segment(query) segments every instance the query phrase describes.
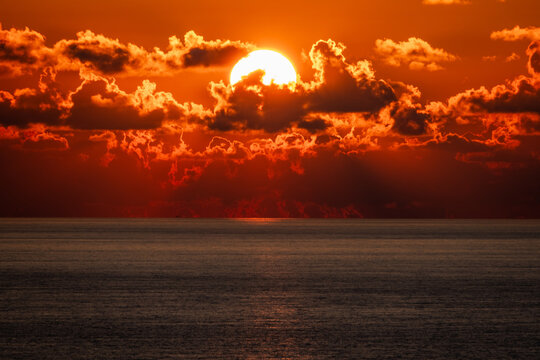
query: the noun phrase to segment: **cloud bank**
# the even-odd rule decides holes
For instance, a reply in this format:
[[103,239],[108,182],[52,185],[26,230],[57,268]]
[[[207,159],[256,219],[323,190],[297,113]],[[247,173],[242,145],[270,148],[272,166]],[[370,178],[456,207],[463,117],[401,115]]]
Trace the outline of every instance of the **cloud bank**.
[[[2,216],[167,216],[296,217],[540,217],[540,175],[540,43],[534,39],[521,56],[527,56],[527,67],[520,75],[494,86],[474,87],[439,101],[425,102],[416,86],[378,76],[370,60],[347,58],[345,45],[331,39],[315,41],[305,61],[312,72],[292,86],[264,85],[259,70],[233,86],[222,81],[209,82],[208,91],[213,103],[209,106],[190,101],[180,103],[172,93],[160,90],[159,83],[143,79],[133,91],[124,90],[115,79],[122,76],[146,76],[167,69],[178,77],[189,68],[217,68],[230,65],[256,46],[238,41],[206,40],[190,31],[181,39],[170,37],[168,50],[147,49],[85,30],[48,48],[43,35],[29,29],[0,30],[0,67],[3,76],[26,79],[22,87],[0,89],[0,160],[4,174],[0,179]],[[459,57],[417,38],[405,41],[377,40],[375,54],[392,66],[406,66],[413,69],[436,70]],[[64,73],[76,74],[78,84],[73,89],[62,82]],[[27,85],[37,75],[35,86]]]

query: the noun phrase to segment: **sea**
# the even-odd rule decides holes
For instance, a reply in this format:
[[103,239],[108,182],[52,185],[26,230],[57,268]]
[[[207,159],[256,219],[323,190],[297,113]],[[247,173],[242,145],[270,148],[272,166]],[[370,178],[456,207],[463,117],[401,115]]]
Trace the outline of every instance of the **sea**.
[[0,219],[0,359],[540,359],[540,220],[381,220],[347,219]]

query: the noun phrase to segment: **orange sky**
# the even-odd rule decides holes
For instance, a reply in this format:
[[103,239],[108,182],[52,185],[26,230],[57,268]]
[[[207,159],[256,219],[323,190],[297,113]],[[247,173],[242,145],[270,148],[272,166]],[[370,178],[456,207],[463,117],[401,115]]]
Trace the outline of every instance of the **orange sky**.
[[[251,1],[108,1],[78,2],[54,0],[8,2],[2,5],[0,39],[0,162],[5,174],[0,181],[0,216],[225,216],[510,217],[536,217],[540,215],[538,181],[540,177],[540,30],[538,20],[540,5],[536,0],[471,0],[466,4],[426,4],[421,0],[391,1],[311,1],[275,1],[263,4]],[[301,77],[294,90],[260,84],[256,74],[234,89],[227,83],[232,65],[250,51],[263,48],[277,50],[291,60]]]

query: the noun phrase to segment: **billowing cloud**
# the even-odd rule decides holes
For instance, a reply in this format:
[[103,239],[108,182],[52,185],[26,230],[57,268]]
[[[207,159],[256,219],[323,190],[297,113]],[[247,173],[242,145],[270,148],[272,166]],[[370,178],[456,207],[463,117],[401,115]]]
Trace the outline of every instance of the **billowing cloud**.
[[[20,68],[20,74],[35,72],[42,75],[35,86],[28,85],[33,77],[25,77],[19,89],[7,88],[0,90],[0,160],[3,172],[0,188],[5,190],[0,215],[19,216],[114,216],[413,217],[539,217],[540,131],[539,41],[532,42],[527,49],[529,73],[490,87],[477,87],[425,105],[420,89],[410,84],[377,77],[371,61],[346,58],[345,45],[331,40],[316,41],[306,59],[313,71],[293,85],[261,84],[262,71],[252,73],[233,86],[224,82],[210,82],[208,90],[214,102],[205,106],[190,102],[179,103],[170,92],[160,91],[160,85],[146,79],[127,92],[115,78],[120,76],[157,74],[163,68],[174,74],[186,68],[225,66],[249,51],[253,45],[225,40],[207,41],[190,31],[182,40],[172,37],[166,50],[144,48],[87,31],[47,48],[42,36],[27,29],[6,31],[2,64]],[[415,68],[435,68],[458,57],[414,37],[403,43],[380,39],[383,60]],[[79,72],[78,84],[61,84],[65,76],[75,77],[74,69]]]
[[152,68],[149,55],[143,48],[132,44],[123,44],[117,39],[111,39],[104,36],[95,34],[89,30],[77,33],[77,39],[73,40],[60,40],[54,47],[57,54],[65,58],[64,62],[66,67],[73,67],[76,69],[80,66],[88,67],[93,70],[96,70],[104,74],[114,74],[137,70],[157,70]]
[[426,112],[422,110],[417,107],[410,107],[396,106],[391,109],[391,115],[394,120],[393,128],[399,133],[405,135],[420,135],[425,133],[427,125],[428,120],[430,119],[430,115]]
[[44,36],[27,28],[23,30],[12,29],[3,31],[0,24],[0,75],[9,76],[15,76],[34,71],[40,71],[47,66],[53,66],[58,70],[73,70],[86,69],[106,75],[131,75],[140,76],[173,74],[183,69],[197,67],[206,68],[227,66],[232,64],[255,48],[252,44],[228,40],[215,40],[207,41],[201,36],[192,31],[186,32],[183,41],[175,36],[169,37],[169,45],[166,51],[155,47],[151,52],[135,44],[122,42],[88,30],[77,33],[75,39],[64,39],[59,41],[51,47],[46,46]]
[[529,76],[522,75],[491,88],[482,87],[465,91],[449,98],[446,104],[439,102],[433,102],[426,107],[433,117],[432,129],[435,134],[443,132],[459,132],[463,134],[473,134],[478,141],[482,140],[485,144],[514,148],[519,148],[524,140],[523,136],[530,136],[537,133],[540,125],[540,78],[532,64],[538,59],[538,42],[532,42],[527,51],[529,58]]
[[285,86],[272,85],[266,86],[262,84],[263,72],[254,72],[251,76],[236,84],[234,89],[229,85],[221,83],[213,84],[211,91],[217,103],[208,125],[212,129],[225,130],[263,130],[269,132],[273,132],[286,129],[296,122],[300,121],[305,113],[302,96]]
[[397,67],[403,65],[407,65],[412,70],[422,70],[435,71],[443,69],[441,63],[457,61],[457,56],[439,48],[434,48],[427,42],[419,38],[412,37],[405,41],[397,43],[390,39],[377,39],[375,45],[375,51],[382,59],[386,64]]
[[0,141],[15,142],[22,150],[49,151],[64,151],[69,149],[69,140],[70,134],[65,132],[64,133],[54,132],[49,129],[43,124],[35,124],[25,129],[21,129],[14,126],[0,127]]
[[315,71],[315,81],[310,84],[307,89],[308,108],[314,111],[333,112],[375,112],[397,99],[391,86],[384,81],[376,79],[370,62],[366,60],[355,63],[349,63],[343,54],[346,46],[331,40],[325,41],[319,40],[312,48],[309,55]]
[[473,112],[484,111],[494,113],[510,113],[531,112],[540,113],[540,82],[534,80],[526,77],[520,77],[504,85],[498,85],[489,90],[484,88],[470,90],[450,98],[449,101],[452,107],[459,107],[462,111],[469,112]]
[[[159,127],[165,118],[165,113],[162,108],[150,109],[146,109],[142,103],[136,101],[137,95],[126,94],[105,81],[101,80],[90,80],[83,83],[76,92],[71,95],[72,106],[69,110],[66,120],[66,124],[75,129],[146,129]],[[143,84],[136,92],[146,91]]]
[[178,65],[185,68],[194,67],[230,66],[256,48],[254,45],[238,41],[222,40],[207,41],[201,36],[190,30],[184,37],[184,44],[173,37],[170,40],[170,51],[164,55],[170,65],[171,59],[179,55]]
[[130,43],[124,44],[117,39],[111,39],[101,35],[97,35],[90,31],[77,33],[77,40],[61,40],[55,46],[55,51],[69,60],[67,66],[72,66],[71,61],[77,61],[82,65],[105,74],[160,75],[164,73],[173,73],[178,70],[195,67],[219,67],[232,64],[254,48],[251,44],[228,40],[224,41],[219,40],[207,41],[201,36],[192,31],[185,34],[183,42],[175,36],[170,37],[168,51],[163,51],[157,48],[150,52],[141,47]]
[[212,116],[207,119],[210,129],[227,130],[263,130],[269,132],[279,131],[295,126],[311,131],[328,127],[328,122],[305,118],[314,113],[376,113],[389,104],[397,100],[393,88],[385,81],[376,79],[371,64],[367,61],[361,61],[355,64],[348,63],[343,54],[344,46],[331,40],[321,41],[313,45],[309,57],[315,72],[313,82],[300,82],[293,87],[274,85],[266,86],[262,84],[262,72],[256,72],[233,86],[222,83],[212,84],[211,91],[216,103]]
[[[4,162],[6,174],[0,178],[0,185],[14,190],[0,209],[3,215],[16,208],[22,215],[63,214],[83,216],[97,215],[136,216],[331,217],[427,217],[499,217],[538,214],[540,210],[534,200],[539,194],[537,186],[539,165],[525,144],[520,152],[452,135],[432,140],[421,146],[404,146],[395,150],[381,148],[354,153],[341,148],[346,139],[318,142],[294,133],[241,142],[213,136],[199,152],[180,146],[164,147],[168,135],[145,131],[129,132],[117,131],[94,136],[94,147],[84,146],[88,157],[75,156],[78,145],[74,139],[62,155],[31,153],[3,148],[0,159],[10,156],[14,161]],[[43,179],[36,175],[44,169],[56,169]],[[141,169],[134,160],[149,161],[148,166]],[[114,158],[107,163],[101,157],[108,151]],[[159,152],[165,152],[173,158],[163,157]],[[19,189],[29,187],[23,196]],[[75,182],[70,172],[77,174]],[[504,194],[502,198],[493,195]]]
[[[391,115],[403,120],[404,110],[396,103],[398,99],[391,85],[375,76],[371,63],[365,59],[352,64],[344,56],[345,45],[330,40],[318,41],[308,55],[314,71],[313,81],[298,81],[294,88],[262,85],[257,73],[234,87],[223,83],[212,83],[210,91],[217,104],[211,110],[194,104],[179,105],[170,94],[158,93],[142,97],[141,92],[149,90],[155,91],[155,86],[146,81],[133,95],[123,92],[109,77],[120,75],[136,75],[170,73],[183,68],[196,67],[225,66],[254,48],[251,44],[227,40],[207,41],[193,32],[188,32],[182,41],[173,36],[169,40],[169,46],[166,52],[156,48],[150,52],[139,46],[96,34],[89,30],[77,33],[76,39],[58,41],[52,48],[45,47],[43,35],[29,30],[20,31],[12,29],[6,33],[6,47],[21,48],[20,43],[30,42],[27,48],[36,50],[25,50],[17,57],[10,55],[9,60],[20,65],[26,62],[37,65],[32,70],[48,72],[52,79],[59,70],[79,70],[84,82],[73,92],[60,91],[56,83],[42,84],[37,89],[25,88],[14,92],[2,91],[2,124],[24,127],[35,122],[55,126],[69,126],[76,129],[142,129],[157,128],[166,120],[205,124],[211,129],[221,131],[258,130],[273,132],[294,128],[315,132],[328,129],[333,121],[319,117],[318,113],[361,113],[374,116],[392,103]],[[102,78],[100,74],[108,76],[110,80]],[[396,131],[404,128],[395,126]],[[157,97],[160,105],[155,105]]]
[[55,84],[55,73],[49,72],[43,75],[38,88],[34,89],[28,88],[19,89],[12,92],[0,91],[0,123],[7,126],[12,125],[20,127],[26,127],[30,124],[43,124],[51,126],[68,126],[74,129],[146,129],[159,127],[164,120],[178,118],[185,113],[185,107],[174,100],[171,94],[163,92],[156,92],[156,84],[146,81],[133,93],[127,93],[119,89],[115,83],[95,75],[86,75],[81,84],[75,91],[68,93],[61,92]]
[[534,26],[522,28],[518,25],[511,29],[504,29],[499,31],[495,31],[491,33],[490,37],[494,40],[514,41],[523,40],[540,40],[540,27],[534,27]]
[[26,27],[24,30],[10,29],[3,29],[0,22],[0,76],[17,76],[37,69],[41,69],[52,62],[53,57],[53,51],[45,46],[45,39],[43,35]]
[[538,74],[540,53],[539,48],[540,41],[532,42],[528,48],[527,53],[529,57],[529,67],[530,77],[524,76],[520,76],[504,84],[498,85],[490,89],[483,87],[476,89],[471,89],[452,97],[448,101],[449,107],[457,110],[461,113],[467,114],[479,112],[498,113],[535,113],[540,114],[540,78]]
[[37,88],[26,88],[18,89],[12,92],[0,90],[0,124],[5,125],[14,125],[20,127],[25,127],[31,123],[38,123],[50,125],[61,125],[64,120],[64,115],[66,110],[69,106],[66,101],[66,95],[57,89],[55,83],[56,73],[49,68],[41,77]]

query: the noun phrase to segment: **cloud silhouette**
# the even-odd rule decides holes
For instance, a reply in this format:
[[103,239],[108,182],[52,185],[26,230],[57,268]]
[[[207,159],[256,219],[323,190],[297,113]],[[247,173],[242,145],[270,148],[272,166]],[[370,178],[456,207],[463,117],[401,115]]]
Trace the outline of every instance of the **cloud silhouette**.
[[215,40],[207,41],[201,36],[192,31],[186,33],[183,41],[175,36],[170,36],[168,49],[164,51],[158,48],[149,51],[140,46],[130,43],[123,43],[117,39],[113,39],[89,30],[78,32],[75,39],[62,39],[51,47],[46,46],[44,35],[27,28],[23,30],[12,29],[3,30],[0,23],[0,75],[9,76],[16,76],[35,71],[41,71],[47,66],[53,66],[58,70],[74,70],[87,69],[105,75],[111,75],[140,76],[173,74],[184,69],[198,67],[205,68],[229,66],[255,48],[252,44],[228,40]]
[[[171,36],[167,50],[147,49],[86,30],[47,47],[43,36],[33,30],[0,30],[0,66],[11,78],[0,91],[0,161],[3,167],[0,188],[5,189],[0,216],[187,216],[416,217],[540,217],[538,180],[540,172],[540,43],[532,40],[526,51],[528,63],[522,74],[493,86],[479,86],[427,104],[417,86],[377,76],[370,60],[347,58],[345,45],[330,39],[315,41],[306,58],[306,70],[294,85],[262,84],[262,71],[253,72],[233,86],[222,81],[210,82],[208,89],[213,103],[180,102],[153,81],[136,79],[138,85],[126,91],[116,77],[179,74],[187,68],[227,67],[255,47],[247,43],[227,40],[209,41],[190,31],[182,39]],[[415,37],[405,41],[379,40],[374,54],[390,65],[429,70],[457,60],[457,56]],[[506,38],[532,38],[530,34],[499,35]]]
[[3,29],[0,22],[0,76],[19,76],[37,69],[42,69],[53,62],[54,56],[53,51],[45,46],[45,39],[43,35],[26,27],[24,30],[18,30],[14,28],[8,29]]

